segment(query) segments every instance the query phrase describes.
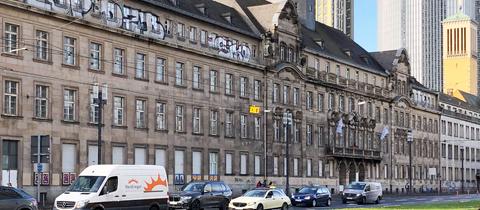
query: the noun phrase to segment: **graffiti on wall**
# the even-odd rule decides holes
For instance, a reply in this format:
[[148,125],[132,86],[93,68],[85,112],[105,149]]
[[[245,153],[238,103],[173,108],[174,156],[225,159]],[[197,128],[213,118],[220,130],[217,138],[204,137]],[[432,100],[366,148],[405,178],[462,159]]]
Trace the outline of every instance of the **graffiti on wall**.
[[241,43],[235,40],[223,36],[219,36],[213,33],[211,33],[208,37],[208,45],[213,48],[217,50],[220,56],[247,62],[250,60],[251,56],[251,51],[247,44],[245,43]]

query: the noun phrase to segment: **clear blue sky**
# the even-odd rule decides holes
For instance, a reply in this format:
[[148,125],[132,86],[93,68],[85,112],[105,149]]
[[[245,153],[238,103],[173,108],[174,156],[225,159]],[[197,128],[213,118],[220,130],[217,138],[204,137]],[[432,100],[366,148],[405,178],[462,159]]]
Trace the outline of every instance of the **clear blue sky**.
[[354,0],[354,40],[359,44],[365,49],[370,52],[373,51],[377,51],[377,35],[376,31],[377,21],[377,6],[376,4],[377,0]]

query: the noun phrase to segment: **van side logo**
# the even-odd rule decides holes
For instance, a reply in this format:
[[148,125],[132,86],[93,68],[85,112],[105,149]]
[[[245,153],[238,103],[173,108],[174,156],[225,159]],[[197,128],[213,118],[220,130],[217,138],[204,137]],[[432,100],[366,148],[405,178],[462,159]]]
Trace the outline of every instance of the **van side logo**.
[[165,179],[161,179],[160,175],[158,173],[158,176],[156,180],[155,179],[151,177],[151,183],[149,183],[146,181],[145,180],[146,186],[145,188],[144,186],[144,191],[147,192],[152,192],[154,188],[158,186],[162,186],[167,187],[167,180]]
[[139,182],[135,179],[129,179],[128,182],[128,184],[138,184]]

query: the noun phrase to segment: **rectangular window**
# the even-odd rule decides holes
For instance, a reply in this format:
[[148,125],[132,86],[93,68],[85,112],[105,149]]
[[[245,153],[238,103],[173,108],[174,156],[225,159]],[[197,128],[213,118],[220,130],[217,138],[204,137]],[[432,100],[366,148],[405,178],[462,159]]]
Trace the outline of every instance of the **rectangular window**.
[[202,174],[202,153],[198,151],[194,151],[193,153],[192,151],[192,175],[201,176]]
[[137,98],[136,103],[136,128],[146,128],[146,101],[144,100],[138,100]]
[[99,108],[97,103],[95,103],[95,99],[99,96],[96,95],[92,92],[90,92],[90,110],[90,123],[94,123],[94,124],[98,123],[99,117]]
[[190,41],[196,41],[196,37],[197,29],[195,27],[191,26],[189,28],[189,37]]
[[125,54],[125,50],[123,49],[118,48],[114,48],[114,58],[113,73],[121,75],[124,75],[125,73]]
[[294,158],[293,165],[293,170],[294,172],[293,176],[299,176],[299,166],[298,164],[299,160],[298,158]]
[[240,77],[240,97],[247,97],[247,91],[248,79],[245,77]]
[[301,141],[300,137],[301,123],[293,123],[293,142],[296,143],[300,142]]
[[76,120],[76,116],[75,112],[76,108],[76,90],[68,89],[64,89],[64,94],[63,115],[64,117],[62,118],[66,121],[74,121]]
[[175,157],[174,155],[175,160],[174,171],[175,174],[184,174],[184,151],[178,150],[175,151]]
[[134,165],[146,165],[147,163],[146,159],[147,155],[146,152],[146,148],[140,147],[136,147],[134,150]]
[[323,170],[324,172],[323,162],[322,160],[319,160],[318,165],[318,173],[319,177],[323,177],[323,173],[324,175]]
[[214,110],[211,110],[210,113],[210,135],[217,135],[218,133],[218,111]]
[[254,175],[260,175],[261,173],[261,157],[259,155],[255,155],[254,158]]
[[247,173],[247,161],[248,159],[246,154],[241,154],[240,157],[240,174],[242,175],[246,175]]
[[318,100],[317,104],[317,108],[319,112],[324,112],[324,94],[318,94],[318,99],[316,100]]
[[288,104],[289,94],[289,87],[287,86],[283,86],[283,104]]
[[175,84],[179,86],[182,86],[183,84],[183,76],[184,64],[180,62],[176,62],[176,80]]
[[345,112],[345,97],[341,95],[340,94],[338,103],[339,111],[344,112]]
[[125,147],[121,146],[113,146],[112,149],[112,164],[125,164]]
[[299,88],[293,88],[293,104],[294,106],[298,106],[299,104]]
[[185,36],[185,25],[182,23],[177,23],[177,36],[181,38],[184,38]]
[[156,78],[155,76],[156,81],[161,82],[166,82],[166,63],[166,59],[162,58],[157,58],[156,61]]
[[135,73],[135,77],[141,79],[146,79],[146,55],[141,53],[137,53],[136,56],[136,64]]
[[38,118],[46,119],[48,116],[48,112],[49,106],[48,108],[49,102],[48,103],[49,91],[49,87],[47,86],[40,85],[36,85],[35,90],[36,88],[35,95],[35,117]]
[[233,162],[233,155],[229,153],[226,153],[225,156],[225,174],[229,175],[232,174],[233,174],[233,166],[232,168]]
[[98,163],[98,146],[96,145],[88,145],[88,166],[95,165],[99,164]]
[[62,172],[67,173],[73,173],[75,172],[76,164],[76,151],[75,144],[62,144]]
[[273,89],[272,98],[273,103],[277,103],[278,102],[279,90],[279,84],[274,83],[273,85]]
[[207,31],[203,30],[201,30],[200,37],[200,42],[202,45],[206,45],[207,41]]
[[19,30],[19,26],[17,25],[6,23],[5,26],[5,35],[4,40],[5,38],[5,43],[4,50],[5,48],[5,53],[12,54],[18,54],[18,48]]
[[274,157],[273,160],[273,175],[278,175],[278,157]]
[[253,118],[255,119],[254,124],[254,129],[255,139],[259,140],[260,138],[261,140],[261,119],[262,118],[258,117]]
[[157,130],[166,130],[166,103],[161,102],[157,102],[156,105],[156,126]]
[[176,126],[176,131],[179,132],[183,132],[184,130],[184,125],[183,127],[184,119],[184,107],[181,105],[177,105],[176,108]]
[[280,141],[280,123],[278,119],[274,119],[273,123],[274,131],[274,141],[276,141],[276,142]]
[[219,73],[215,70],[210,70],[210,91],[212,92],[216,92],[217,90],[217,85],[218,87],[217,83],[218,79],[217,78],[217,73]]
[[201,112],[200,108],[194,108],[193,111],[193,133],[197,133],[197,134],[201,132]]
[[306,96],[306,108],[307,110],[311,110],[313,106],[313,93],[309,91],[307,91]]
[[[48,136],[40,136],[40,159],[40,163],[50,163],[50,137]],[[37,163],[38,145],[38,138],[39,136],[31,136],[31,162],[33,163]]]
[[320,126],[319,128],[318,126],[318,136],[317,134],[318,141],[317,139],[318,143],[317,141],[319,147],[321,147],[325,144],[324,137],[324,127]]
[[113,110],[114,114],[113,119],[113,124],[119,126],[123,126],[124,124],[124,106],[125,104],[124,99],[125,101],[124,97],[116,96],[113,99]]
[[233,137],[233,113],[231,112],[226,112],[225,119],[225,135],[228,137]]
[[254,99],[256,100],[260,100],[261,98],[261,81],[259,80],[254,80]]
[[49,33],[48,33],[44,31],[36,31],[36,35],[35,54],[35,58],[39,60],[48,61],[49,59],[49,49],[48,47]]
[[101,56],[101,48],[102,48],[101,44],[95,43],[91,42],[93,43],[90,43],[90,57],[89,68],[95,70],[100,70],[101,68],[101,62],[100,64]]
[[334,93],[329,93],[328,98],[328,110],[332,110],[333,111],[335,107],[335,98],[333,94]]
[[306,176],[308,177],[312,176],[312,161],[311,159],[307,159],[307,167]]
[[233,88],[233,75],[228,73],[226,73],[225,76],[225,94],[230,95],[234,94],[233,93],[232,86]]
[[63,60],[64,64],[71,65],[76,65],[76,39],[71,37],[64,37],[64,43]]
[[167,155],[166,157],[166,150],[164,149],[155,149],[155,165],[157,165],[162,166],[166,168],[166,161],[167,163],[166,159]]
[[313,141],[312,130],[312,125],[308,124],[307,123],[306,130],[306,144],[308,145],[312,145]]
[[245,115],[241,115],[240,118],[240,124],[241,134],[241,138],[247,138],[247,116]]
[[210,154],[209,152],[209,175],[214,176],[218,175],[218,153],[211,152]]
[[196,89],[200,89],[201,87],[201,67],[195,66],[193,68],[193,75],[192,88]]

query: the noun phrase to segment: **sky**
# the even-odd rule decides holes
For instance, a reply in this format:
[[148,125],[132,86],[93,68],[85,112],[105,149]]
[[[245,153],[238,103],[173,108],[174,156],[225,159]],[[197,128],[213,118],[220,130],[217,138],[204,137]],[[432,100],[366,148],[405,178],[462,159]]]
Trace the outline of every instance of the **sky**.
[[376,13],[377,8],[376,4],[377,0],[354,0],[354,40],[359,44],[365,49],[370,52],[377,51],[377,35],[376,31],[377,19],[377,11]]

